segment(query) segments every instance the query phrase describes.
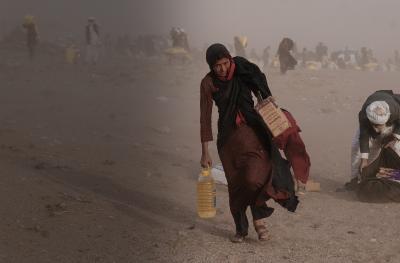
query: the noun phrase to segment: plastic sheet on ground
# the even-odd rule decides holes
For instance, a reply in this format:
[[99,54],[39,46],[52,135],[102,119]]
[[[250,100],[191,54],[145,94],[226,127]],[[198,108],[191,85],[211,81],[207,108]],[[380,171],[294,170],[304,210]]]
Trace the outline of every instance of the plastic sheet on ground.
[[215,183],[225,185],[227,185],[227,181],[225,175],[224,170],[221,164],[217,164],[212,168],[211,173],[215,182]]

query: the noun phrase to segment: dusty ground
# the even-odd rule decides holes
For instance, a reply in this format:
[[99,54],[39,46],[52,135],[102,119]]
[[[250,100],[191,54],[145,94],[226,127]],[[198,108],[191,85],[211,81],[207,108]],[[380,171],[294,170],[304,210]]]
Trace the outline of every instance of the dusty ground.
[[[233,244],[227,239],[233,232],[233,223],[229,213],[226,187],[218,186],[218,214],[212,221],[197,219],[195,207],[195,189],[200,157],[199,128],[199,82],[208,69],[203,63],[194,63],[188,66],[170,65],[161,59],[112,60],[95,68],[65,65],[59,55],[41,55],[34,63],[26,63],[23,52],[1,50],[0,55],[0,163],[1,167],[0,186],[0,262],[268,262],[400,262],[399,245],[398,204],[367,204],[358,202],[351,193],[339,193],[334,190],[348,180],[350,144],[357,122],[357,113],[365,97],[376,89],[393,89],[400,93],[398,86],[400,75],[396,73],[370,73],[354,71],[294,71],[285,76],[272,69],[267,73],[272,92],[281,105],[293,113],[303,130],[302,134],[312,159],[312,177],[322,183],[322,192],[300,195],[301,203],[296,214],[290,214],[274,204],[276,212],[267,222],[271,235],[271,242],[259,243],[252,228],[248,241],[243,244]],[[212,149],[214,161],[218,162],[215,145]]]

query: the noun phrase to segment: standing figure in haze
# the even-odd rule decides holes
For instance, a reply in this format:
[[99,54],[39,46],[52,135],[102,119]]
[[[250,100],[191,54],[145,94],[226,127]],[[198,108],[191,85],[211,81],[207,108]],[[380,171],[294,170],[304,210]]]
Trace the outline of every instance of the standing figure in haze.
[[32,61],[34,59],[35,55],[36,48],[39,38],[37,27],[34,17],[30,15],[27,15],[23,24],[23,27],[26,31],[26,42],[28,50],[29,57]]
[[264,71],[268,68],[270,61],[270,48],[271,50],[270,46],[267,46],[263,51],[262,58]]
[[188,38],[187,34],[184,29],[180,28],[179,27],[179,32],[181,44],[184,49],[188,52],[190,52],[189,41],[188,43]]
[[206,59],[211,71],[201,80],[200,97],[200,130],[202,147],[201,166],[206,167],[212,167],[212,160],[208,150],[208,143],[213,140],[212,129],[212,110],[214,101],[219,112],[217,147],[219,156],[223,166],[228,184],[230,210],[236,227],[236,234],[231,238],[231,242],[243,242],[248,233],[249,225],[245,210],[250,206],[254,227],[261,241],[269,239],[269,234],[262,220],[271,215],[274,209],[267,206],[266,201],[272,199],[291,212],[295,212],[298,202],[294,189],[294,184],[289,165],[280,155],[279,148],[283,150],[295,172],[295,176],[305,184],[307,180],[310,162],[303,143],[299,135],[300,130],[290,113],[285,112],[292,126],[283,136],[274,138],[269,133],[265,124],[254,108],[254,102],[251,96],[259,94],[263,99],[272,96],[265,75],[256,65],[239,56],[233,57],[223,44],[213,44],[206,50]]
[[316,61],[323,63],[322,62],[324,61],[324,58],[328,56],[328,47],[321,42],[319,42],[315,49],[316,57]]
[[172,40],[172,47],[175,48],[182,48],[187,52],[191,51],[190,50],[189,46],[188,37],[184,29],[178,27],[178,28],[173,27],[170,32],[170,36]]
[[88,18],[88,23],[86,26],[85,34],[86,38],[86,62],[89,64],[93,64],[93,65],[97,64],[99,58],[100,42],[100,34],[99,27],[95,20],[95,18],[91,17]]
[[360,58],[360,63],[359,67],[360,66],[362,70],[366,70],[366,65],[370,63],[370,59],[369,55],[368,50],[366,47],[362,47],[360,53],[361,53]]
[[308,51],[306,47],[303,47],[301,55],[301,66],[305,68],[308,60]]
[[247,46],[247,39],[248,38],[244,37],[235,36],[234,38],[234,42],[235,52],[236,56],[240,56],[241,57],[246,58],[246,53],[245,49]]
[[280,70],[282,74],[284,74],[289,70],[293,70],[297,64],[297,63],[296,59],[292,56],[291,52],[294,46],[294,41],[289,38],[285,38],[279,43],[278,53],[280,64]]

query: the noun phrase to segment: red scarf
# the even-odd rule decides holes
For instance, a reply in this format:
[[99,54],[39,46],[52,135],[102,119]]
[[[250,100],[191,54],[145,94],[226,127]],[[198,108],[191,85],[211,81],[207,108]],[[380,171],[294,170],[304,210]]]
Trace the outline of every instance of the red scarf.
[[[228,81],[232,79],[235,71],[236,66],[232,58],[230,59],[231,65],[228,74],[224,77],[218,77],[220,80],[224,81]],[[235,122],[237,126],[238,127],[246,123],[246,121],[243,115],[239,110],[236,116]]]

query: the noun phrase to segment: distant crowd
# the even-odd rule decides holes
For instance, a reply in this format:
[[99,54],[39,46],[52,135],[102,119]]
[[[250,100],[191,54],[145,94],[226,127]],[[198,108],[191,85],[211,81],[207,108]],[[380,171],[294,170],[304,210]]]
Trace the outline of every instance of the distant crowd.
[[[254,47],[248,50],[248,38],[244,36],[233,36],[233,43],[225,43],[228,49],[233,55],[244,57],[263,68],[273,67],[280,68],[281,73],[298,68],[313,70],[328,69],[332,70],[343,69],[350,69],[368,71],[400,71],[400,57],[398,49],[393,51],[393,55],[385,60],[377,60],[372,49],[364,46],[357,49],[346,48],[330,51],[326,43],[320,42],[312,49],[304,47],[300,50],[296,42],[286,37],[281,40],[276,51],[272,50],[271,46],[267,46],[259,54]],[[116,36],[107,33],[103,35],[99,25],[94,17],[89,17],[85,29],[85,47],[79,48],[75,41],[69,41],[65,43],[66,49],[65,54],[67,63],[77,63],[84,53],[84,62],[90,64],[96,64],[101,57],[112,56],[123,56],[128,58],[166,56],[171,63],[175,62],[184,63],[197,59],[201,59],[206,51],[190,47],[188,34],[182,27],[173,27],[167,35],[140,35],[133,37],[127,34]],[[29,58],[33,60],[36,54],[36,49],[39,44],[39,37],[38,26],[34,16],[27,14],[22,25],[26,35],[26,44]]]

